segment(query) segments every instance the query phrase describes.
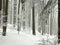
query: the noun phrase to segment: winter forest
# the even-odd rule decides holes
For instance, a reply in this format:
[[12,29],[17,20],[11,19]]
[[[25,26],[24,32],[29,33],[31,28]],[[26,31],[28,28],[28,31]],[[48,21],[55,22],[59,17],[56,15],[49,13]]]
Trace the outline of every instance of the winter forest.
[[59,14],[60,10],[59,12],[60,8],[59,9],[60,4],[59,6],[60,2],[59,4],[60,1],[56,0],[0,0],[0,45],[60,45],[60,14],[59,16],[60,12]]

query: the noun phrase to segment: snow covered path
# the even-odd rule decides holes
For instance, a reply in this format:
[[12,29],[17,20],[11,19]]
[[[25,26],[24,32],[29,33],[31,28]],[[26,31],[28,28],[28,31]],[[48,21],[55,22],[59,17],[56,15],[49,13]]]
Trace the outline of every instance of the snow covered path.
[[[47,42],[47,36],[48,36],[48,34],[45,35],[41,35],[39,32],[36,31],[36,35],[35,36],[31,34],[26,33],[25,31],[20,31],[20,33],[18,34],[18,31],[13,28],[13,26],[10,26],[10,24],[7,29],[7,35],[6,36],[2,36],[1,33],[0,33],[0,45],[55,45],[55,42],[57,43],[56,40],[55,41],[53,39],[54,36],[49,36],[48,40],[49,39],[49,42]],[[2,32],[2,29],[0,29],[1,30],[0,32]],[[54,39],[57,39],[57,38],[54,38]],[[57,45],[58,45],[58,44]]]
[[[18,32],[18,31],[14,29],[15,28],[11,25],[8,25],[7,28],[7,35],[5,36],[0,35],[0,45],[36,45],[36,43],[39,39],[43,40],[41,38],[37,36],[33,36],[32,34],[28,34],[24,32],[20,31],[19,35]],[[0,29],[1,31],[2,33],[2,29]]]
[[[14,33],[14,31],[12,32],[7,32],[7,35],[5,36],[0,36],[0,45],[37,45],[35,44],[37,40],[36,40],[35,36],[32,35],[30,36],[22,32],[20,32],[19,36],[16,30]],[[38,38],[37,37],[37,39],[38,39]]]

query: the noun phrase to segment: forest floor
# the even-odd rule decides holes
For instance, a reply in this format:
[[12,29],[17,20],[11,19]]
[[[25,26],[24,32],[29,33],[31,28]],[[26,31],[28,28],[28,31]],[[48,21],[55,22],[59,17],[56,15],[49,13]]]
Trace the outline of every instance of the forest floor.
[[[20,31],[19,34],[17,30],[15,30],[12,26],[7,28],[6,36],[2,36],[0,33],[0,45],[56,45],[54,44],[58,45],[56,39],[58,39],[53,37],[57,37],[53,35],[51,36],[47,35],[49,34],[42,35],[38,32],[36,30],[37,34],[38,35],[34,35],[24,32],[26,31]],[[0,28],[0,30],[1,30],[1,29]]]

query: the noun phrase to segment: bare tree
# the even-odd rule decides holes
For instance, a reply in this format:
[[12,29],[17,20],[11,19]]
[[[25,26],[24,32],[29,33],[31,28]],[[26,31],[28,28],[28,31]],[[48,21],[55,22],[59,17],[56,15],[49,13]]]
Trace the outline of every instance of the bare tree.
[[32,22],[32,32],[34,36],[36,34],[35,29],[35,14],[34,10],[35,12],[34,7],[34,3],[33,1],[32,13],[32,19],[33,17]]
[[20,18],[19,20],[19,13],[20,9],[19,11],[20,7],[20,0],[19,0],[18,9],[18,35],[20,30],[19,27],[20,27],[19,24],[20,26],[19,22]]
[[5,36],[6,36],[6,31],[7,25],[7,21],[8,9],[8,0],[3,0],[3,31],[2,35]]
[[2,0],[0,0],[0,11],[2,8]]

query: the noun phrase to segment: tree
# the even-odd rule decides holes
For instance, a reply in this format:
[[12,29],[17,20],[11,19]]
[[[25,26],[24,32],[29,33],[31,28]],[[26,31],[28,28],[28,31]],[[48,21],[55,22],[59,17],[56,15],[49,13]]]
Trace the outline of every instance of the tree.
[[32,32],[34,36],[36,34],[35,29],[35,17],[34,8],[34,4],[33,2],[32,13],[32,19],[33,17],[32,22],[32,29],[33,31]]
[[0,11],[2,8],[2,0],[0,0]]
[[60,39],[59,41],[60,37],[60,0],[58,0],[58,41],[60,44]]
[[3,0],[3,31],[2,35],[5,36],[6,36],[6,31],[7,25],[7,21],[8,9],[8,0]]
[[24,3],[25,3],[26,0],[21,0],[22,5]]
[[20,26],[19,22],[20,24],[19,19],[20,21],[19,17],[19,13],[20,9],[19,11],[20,7],[20,0],[19,0],[18,7],[18,35],[20,30],[19,27],[20,27],[19,24]]

